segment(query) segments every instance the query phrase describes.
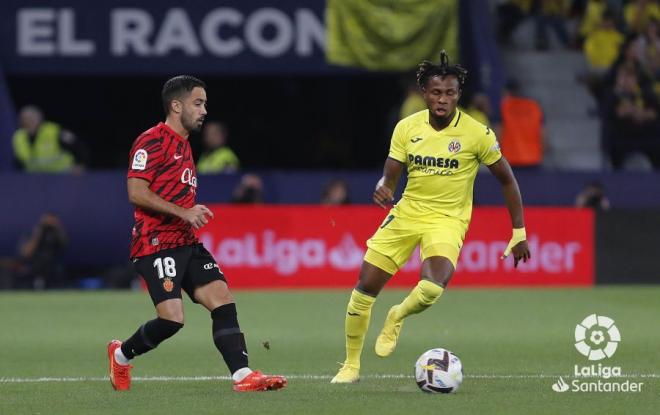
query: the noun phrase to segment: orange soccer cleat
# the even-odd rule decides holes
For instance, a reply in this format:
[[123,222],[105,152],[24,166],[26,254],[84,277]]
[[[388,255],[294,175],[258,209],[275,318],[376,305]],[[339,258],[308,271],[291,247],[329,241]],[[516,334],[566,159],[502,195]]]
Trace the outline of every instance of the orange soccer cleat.
[[249,375],[244,378],[244,379],[233,384],[233,390],[238,392],[259,391],[277,390],[284,388],[287,384],[286,377],[277,375],[266,375],[258,371],[254,371]]
[[115,350],[121,346],[122,342],[118,340],[113,340],[108,344],[107,348],[109,363],[109,375],[112,386],[115,390],[129,390],[131,382],[130,371],[132,367],[130,364],[122,365],[117,362],[115,358]]

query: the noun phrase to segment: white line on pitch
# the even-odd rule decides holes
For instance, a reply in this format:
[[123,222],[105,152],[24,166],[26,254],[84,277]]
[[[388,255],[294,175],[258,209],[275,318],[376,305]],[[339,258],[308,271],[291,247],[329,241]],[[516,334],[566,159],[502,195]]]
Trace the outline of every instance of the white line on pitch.
[[[39,377],[31,378],[9,377],[0,377],[0,383],[33,383],[56,382],[88,382],[107,381],[109,377]],[[141,382],[162,382],[185,381],[211,381],[230,380],[230,376],[135,376],[131,380]],[[565,378],[571,378],[574,376],[562,374],[466,374],[465,377],[469,379],[532,379],[557,378],[561,376]],[[371,375],[363,375],[362,378],[371,379],[401,379],[412,378],[412,375],[400,374],[375,374]],[[295,374],[286,376],[289,379],[318,380],[332,379],[332,375]],[[660,378],[660,374],[622,374],[621,376],[609,378],[611,379],[624,378]]]

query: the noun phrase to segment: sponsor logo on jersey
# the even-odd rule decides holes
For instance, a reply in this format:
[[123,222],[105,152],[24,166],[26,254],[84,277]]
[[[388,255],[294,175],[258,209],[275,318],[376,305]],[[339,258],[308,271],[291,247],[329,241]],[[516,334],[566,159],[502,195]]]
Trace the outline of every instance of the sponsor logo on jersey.
[[447,168],[457,169],[459,167],[459,163],[457,159],[428,156],[409,154],[408,157],[409,163],[420,166],[425,166]]
[[196,176],[194,176],[191,169],[189,168],[185,168],[181,176],[181,182],[185,184],[187,184],[195,188],[197,187],[197,180]]
[[415,137],[417,138],[414,138],[410,140],[412,143],[416,143],[424,139],[420,137]]
[[409,165],[412,165],[409,172],[418,171],[430,175],[450,176],[455,174],[456,171],[459,167],[459,162],[457,159],[410,154],[408,156]]
[[173,156],[175,160],[178,160],[182,158],[184,156],[177,154],[176,154]]
[[146,150],[142,149],[138,149],[135,153],[133,158],[132,167],[133,170],[145,170],[147,162],[148,156],[148,154]]
[[206,270],[210,270],[214,268],[218,268],[219,270],[219,266],[215,263],[208,263],[203,266],[203,268]]

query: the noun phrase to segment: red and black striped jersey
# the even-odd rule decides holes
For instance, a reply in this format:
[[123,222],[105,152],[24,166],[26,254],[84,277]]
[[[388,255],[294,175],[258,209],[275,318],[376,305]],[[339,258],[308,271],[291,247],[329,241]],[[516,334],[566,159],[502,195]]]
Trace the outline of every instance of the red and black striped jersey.
[[[185,208],[192,208],[195,204],[197,183],[196,172],[189,141],[176,133],[164,123],[160,123],[140,135],[135,141],[130,152],[128,178],[140,178],[149,182],[149,189],[165,200]],[[133,258],[149,255],[162,250],[198,243],[191,225],[178,218],[139,207],[135,207],[135,225],[132,231],[130,255]]]

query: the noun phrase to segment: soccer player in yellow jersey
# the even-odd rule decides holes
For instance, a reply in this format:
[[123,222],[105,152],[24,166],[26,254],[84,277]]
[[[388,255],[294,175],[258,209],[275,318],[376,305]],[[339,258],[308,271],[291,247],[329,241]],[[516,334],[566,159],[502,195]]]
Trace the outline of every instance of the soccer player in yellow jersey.
[[352,383],[359,380],[360,358],[373,304],[384,285],[405,263],[415,248],[420,244],[422,264],[420,281],[404,300],[389,310],[382,330],[376,341],[375,351],[378,356],[386,357],[393,353],[405,317],[422,312],[436,302],[448,284],[455,269],[459,254],[471,217],[474,181],[480,163],[485,164],[500,182],[512,224],[512,237],[502,257],[513,253],[515,265],[531,257],[526,239],[520,191],[509,164],[502,156],[494,132],[456,108],[468,72],[459,65],[451,65],[443,50],[439,66],[425,60],[418,66],[417,81],[428,108],[399,121],[394,130],[388,157],[385,163],[383,176],[377,184],[373,197],[374,202],[385,209],[391,202],[403,169],[407,168],[408,180],[401,200],[393,206],[377,231],[367,242],[367,247],[358,282],[350,297],[345,322],[346,360],[331,383]]

